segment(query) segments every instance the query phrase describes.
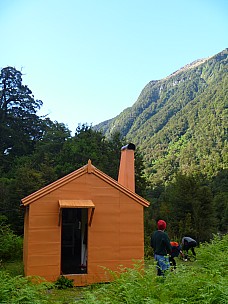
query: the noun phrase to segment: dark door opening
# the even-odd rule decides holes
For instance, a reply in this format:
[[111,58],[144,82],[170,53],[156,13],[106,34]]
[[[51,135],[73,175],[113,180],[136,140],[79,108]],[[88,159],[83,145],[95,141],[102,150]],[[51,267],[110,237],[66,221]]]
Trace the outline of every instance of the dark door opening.
[[88,208],[62,208],[62,224],[61,257],[61,274],[74,274],[87,273],[87,234],[88,212]]

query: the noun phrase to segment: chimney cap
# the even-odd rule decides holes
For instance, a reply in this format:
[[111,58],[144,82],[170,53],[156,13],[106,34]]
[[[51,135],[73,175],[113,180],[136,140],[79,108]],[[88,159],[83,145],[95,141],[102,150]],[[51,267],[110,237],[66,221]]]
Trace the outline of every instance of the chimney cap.
[[125,149],[131,150],[135,150],[135,145],[132,143],[130,143],[126,145],[121,148],[121,150],[127,150]]

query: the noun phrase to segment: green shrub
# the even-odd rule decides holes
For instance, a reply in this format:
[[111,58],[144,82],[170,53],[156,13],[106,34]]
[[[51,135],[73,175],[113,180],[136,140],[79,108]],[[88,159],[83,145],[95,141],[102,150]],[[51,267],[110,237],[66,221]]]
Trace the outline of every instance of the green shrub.
[[12,277],[4,271],[0,271],[0,303],[11,304],[39,304],[48,303],[45,298],[44,290],[46,290],[46,286],[41,284],[34,284],[26,278],[20,276]]
[[74,284],[73,286],[73,281],[72,279],[68,279],[68,278],[64,276],[60,276],[57,280],[54,285],[57,289],[62,289],[73,288]]
[[10,229],[9,225],[6,224],[6,219],[4,216],[0,216],[0,257],[3,262],[11,260],[21,259],[22,257],[23,239],[20,237],[14,234],[12,230]]

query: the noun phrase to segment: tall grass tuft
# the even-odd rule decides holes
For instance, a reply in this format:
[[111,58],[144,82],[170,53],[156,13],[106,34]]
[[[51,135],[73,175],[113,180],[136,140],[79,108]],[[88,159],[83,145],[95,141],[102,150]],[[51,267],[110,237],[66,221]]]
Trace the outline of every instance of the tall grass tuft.
[[211,243],[201,244],[197,251],[197,261],[193,262],[188,262],[178,261],[176,270],[167,272],[165,278],[156,276],[156,267],[153,260],[144,272],[140,271],[140,265],[121,273],[120,276],[116,276],[113,282],[109,284],[104,284],[89,288],[84,294],[84,299],[76,303],[97,304],[125,304],[137,304],[178,303],[195,303],[206,304],[228,303],[228,292],[227,287],[228,285],[227,266],[228,235],[221,238],[215,236]]

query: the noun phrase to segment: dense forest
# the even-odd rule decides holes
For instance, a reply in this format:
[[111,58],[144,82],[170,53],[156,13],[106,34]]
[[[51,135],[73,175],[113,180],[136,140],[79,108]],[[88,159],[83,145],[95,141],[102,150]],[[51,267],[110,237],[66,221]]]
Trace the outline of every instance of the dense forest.
[[128,142],[136,143],[136,192],[151,202],[151,206],[145,210],[145,238],[147,242],[157,219],[161,217],[167,220],[169,233],[173,239],[180,239],[183,234],[188,234],[200,241],[208,240],[216,232],[226,233],[228,220],[227,141],[227,114],[226,110],[227,94],[227,49],[209,59],[195,62],[162,80],[150,82],[143,90],[135,104],[113,119],[94,127],[83,124],[77,127],[73,136],[70,131],[64,124],[52,121],[46,116],[38,116],[38,111],[42,106],[42,100],[36,100],[30,88],[23,83],[21,72],[12,67],[2,68],[0,75],[0,206],[1,218],[7,221],[17,234],[23,234],[23,211],[20,207],[20,200],[31,193],[86,164],[90,158],[95,166],[117,180],[121,147]]
[[[228,213],[228,183],[227,179],[228,159],[227,130],[228,83],[227,66],[227,60],[228,48],[210,58],[197,60],[163,79],[149,82],[142,91],[135,103],[114,118],[94,126],[94,130],[101,130],[108,138],[114,132],[120,132],[127,140],[135,143],[143,157],[145,166],[145,174],[152,189],[150,193],[152,201],[152,209],[149,216],[156,217],[157,212],[171,222],[176,222],[173,234],[179,235],[185,225],[189,234],[199,235],[199,231],[191,231],[191,229],[199,230],[200,225],[202,229],[213,230],[214,222],[217,221],[217,228],[222,231],[227,231]],[[216,219],[212,219],[214,212],[216,213]],[[209,222],[207,215],[212,217]],[[201,223],[205,218],[205,224]],[[210,225],[205,226],[207,221]],[[180,227],[176,226],[178,221]]]
[[225,168],[227,161],[227,119],[228,89],[227,60],[228,48],[220,53],[206,60],[198,60],[174,73],[164,79],[150,82],[145,86],[137,100],[132,107],[126,109],[116,117],[108,121],[101,123],[93,128],[97,130],[102,130],[107,137],[114,132],[118,131],[130,141],[132,141],[142,150],[146,164],[146,171],[152,182],[157,182],[167,180],[171,180],[174,174],[180,170],[184,173],[198,170],[209,177],[213,176]]
[[[107,139],[101,132],[92,130],[92,128],[85,123],[76,128],[74,136],[72,136],[70,131],[64,124],[52,121],[47,117],[41,117],[36,114],[42,105],[42,101],[35,99],[30,89],[22,83],[22,73],[11,66],[1,69],[0,80],[0,181],[0,211],[3,216],[7,218],[13,229],[18,233],[23,233],[23,210],[19,208],[21,199],[48,184],[85,165],[91,158],[93,165],[115,179],[117,179],[118,173],[121,147],[126,144],[117,132],[111,138]],[[141,175],[142,160],[141,156],[136,153],[136,168],[137,192],[140,193],[143,188],[145,178]]]

